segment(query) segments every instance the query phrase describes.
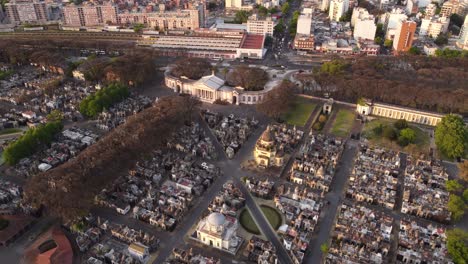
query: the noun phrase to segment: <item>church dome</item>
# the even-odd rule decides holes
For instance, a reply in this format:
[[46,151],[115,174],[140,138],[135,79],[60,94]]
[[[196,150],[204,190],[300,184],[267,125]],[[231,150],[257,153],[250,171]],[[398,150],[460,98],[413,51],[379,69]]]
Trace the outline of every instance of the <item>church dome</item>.
[[209,215],[207,220],[210,225],[216,227],[224,225],[225,221],[225,217],[223,214],[216,212],[214,212]]
[[265,142],[273,142],[273,135],[272,137],[270,129],[268,126],[267,128],[263,133],[261,137],[261,140]]

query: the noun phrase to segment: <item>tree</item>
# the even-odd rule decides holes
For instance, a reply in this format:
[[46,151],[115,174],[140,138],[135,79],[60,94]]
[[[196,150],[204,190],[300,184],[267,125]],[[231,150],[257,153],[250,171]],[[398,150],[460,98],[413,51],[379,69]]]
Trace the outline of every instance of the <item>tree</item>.
[[383,44],[383,40],[382,37],[378,36],[376,38],[375,36],[374,42],[375,44],[382,45]]
[[284,29],[285,29],[284,23],[282,19],[280,19],[277,24],[274,28],[274,35],[278,35],[279,34],[284,33]]
[[338,59],[323,63],[320,69],[320,73],[325,73],[331,75],[338,75],[342,73],[348,68],[349,64],[344,61],[344,60],[343,60]]
[[455,264],[466,264],[468,259],[468,232],[461,229],[455,228],[455,229],[447,231],[447,249],[450,256]]
[[443,117],[436,127],[435,132],[435,142],[439,150],[449,158],[455,158],[463,156],[465,152],[468,143],[468,131],[464,123],[462,118],[458,115],[450,114]]
[[468,189],[465,189],[463,192],[463,200],[466,202],[464,203],[468,203]]
[[257,105],[257,110],[268,116],[277,120],[281,117],[280,116],[289,110],[293,102],[296,91],[295,86],[291,81],[283,80],[281,84],[269,91],[265,96],[261,103]]
[[462,198],[454,194],[450,194],[449,199],[448,205],[448,209],[451,213],[452,215],[452,219],[455,221],[459,221],[464,215],[466,207],[465,203]]
[[136,24],[134,24],[133,27],[134,32],[139,33],[143,32],[142,31],[145,27],[145,25],[140,23]]
[[52,122],[62,122],[63,118],[64,118],[63,114],[60,110],[54,109],[46,116],[47,121]]
[[245,65],[241,65],[233,69],[228,75],[227,79],[227,83],[232,86],[239,86],[243,87],[246,91],[256,91],[263,90],[265,85],[269,78],[267,72],[260,68],[253,67],[249,67]]
[[455,25],[460,28],[462,27],[464,20],[465,19],[461,16],[455,13],[453,13],[450,17],[450,23],[454,24]]
[[385,26],[381,23],[378,23],[376,26],[376,36],[381,37],[379,38],[383,38],[385,35],[385,31],[383,30],[383,26]]
[[321,243],[320,249],[322,253],[324,256],[328,254],[329,248],[328,244],[327,243],[323,243],[322,245]]
[[445,45],[448,44],[448,36],[444,34],[440,33],[442,34],[438,34],[440,35],[438,36],[437,37],[434,41],[435,44],[439,46]]
[[266,7],[262,6],[261,5],[258,9],[258,14],[262,16],[266,16],[268,13],[268,9]]
[[384,47],[389,48],[391,48],[393,45],[393,41],[389,39],[386,39],[384,42]]
[[175,61],[175,65],[171,72],[171,74],[177,77],[185,76],[190,79],[199,79],[207,73],[211,69],[211,65],[206,59],[198,58],[186,58]]
[[339,22],[350,22],[351,20],[353,9],[349,9],[343,16],[341,16],[339,20],[341,21]]
[[405,128],[400,131],[398,139],[398,143],[402,146],[405,146],[411,143],[414,143],[416,138],[416,135],[414,130],[410,128]]
[[464,160],[463,162],[458,164],[459,174],[460,178],[464,180],[464,181],[468,181],[468,160]]
[[279,11],[277,7],[271,7],[268,11],[269,14],[274,14],[278,12]]
[[397,134],[394,128],[390,127],[391,126],[386,126],[383,130],[382,135],[386,138],[390,140],[395,140],[397,138]]
[[244,10],[239,10],[241,11],[237,11],[235,15],[234,22],[239,24],[246,23],[250,14],[250,13]]
[[404,119],[400,119],[398,120],[394,123],[394,127],[399,130],[401,130],[407,128],[408,128],[408,124],[406,120]]
[[414,46],[413,46],[409,49],[408,53],[412,55],[419,55],[421,54],[421,50],[418,48]]
[[289,12],[290,8],[290,4],[287,2],[283,4],[281,8],[282,13],[285,14]]
[[462,183],[461,185],[457,180],[447,180],[446,183],[446,188],[448,192],[453,193],[457,193],[462,191],[463,187]]

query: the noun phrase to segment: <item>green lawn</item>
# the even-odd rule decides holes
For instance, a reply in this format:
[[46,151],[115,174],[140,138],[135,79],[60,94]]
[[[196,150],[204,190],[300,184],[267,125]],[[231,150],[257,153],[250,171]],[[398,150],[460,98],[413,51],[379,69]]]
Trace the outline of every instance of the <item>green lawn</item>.
[[316,105],[317,104],[312,103],[308,100],[304,98],[300,97],[297,97],[292,107],[288,112],[284,114],[282,118],[286,121],[285,122],[291,125],[294,125],[302,127],[305,126],[306,123],[313,110],[315,109]]
[[333,124],[330,132],[334,135],[339,137],[343,137],[344,138],[348,136],[353,126],[355,118],[355,115],[354,111],[347,109],[340,109],[336,115],[336,117]]
[[5,128],[7,129],[0,130],[0,135],[12,134],[15,133],[22,132],[22,130],[17,128]]
[[[261,233],[252,217],[251,218],[250,212],[246,209],[245,209],[240,213],[239,220],[239,221],[243,228],[250,232],[250,233],[259,235]],[[260,207],[264,215],[267,219],[274,230],[277,230],[280,226],[282,222],[281,216],[279,212],[275,209],[271,207],[263,205]]]
[[388,126],[392,126],[398,120],[383,118],[377,118],[365,124],[362,133],[362,137],[368,139],[371,143],[396,150],[397,151],[413,152],[415,151],[425,153],[427,154],[429,152],[430,142],[430,138],[429,134],[418,126],[412,123],[408,123],[410,128],[414,130],[416,135],[416,139],[414,143],[417,149],[413,150],[405,148],[400,147],[396,142],[391,142],[387,139],[382,136],[378,136],[373,133],[373,129],[379,125]]

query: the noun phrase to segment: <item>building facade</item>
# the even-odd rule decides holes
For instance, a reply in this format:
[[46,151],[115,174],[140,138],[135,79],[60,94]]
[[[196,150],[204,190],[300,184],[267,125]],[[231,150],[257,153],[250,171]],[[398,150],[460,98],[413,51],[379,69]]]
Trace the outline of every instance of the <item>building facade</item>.
[[450,21],[450,18],[442,16],[443,17],[434,16],[434,17],[422,19],[419,35],[422,36],[428,36],[434,38],[435,38],[440,35],[438,34],[443,34],[447,32],[448,30],[449,25]]
[[315,50],[315,41],[314,36],[309,34],[309,35],[296,34],[293,45],[294,49],[299,50],[310,51]]
[[416,30],[416,22],[412,21],[401,21],[397,28],[394,39],[393,44],[393,49],[395,54],[397,54],[401,52],[407,52],[411,47],[414,39],[414,35]]
[[235,248],[239,246],[238,243],[239,240],[237,236],[238,223],[236,218],[228,216],[222,214],[217,212],[213,212],[207,217],[201,220],[198,225],[196,231],[197,239],[204,244],[214,248],[225,250],[229,250],[234,247]]
[[465,18],[464,23],[460,31],[459,38],[459,39],[456,43],[458,47],[464,49],[464,50],[468,50],[468,14]]
[[271,132],[269,125],[257,142],[254,151],[254,157],[256,162],[258,166],[263,167],[275,167],[273,166],[279,167],[283,165],[284,161],[284,154],[282,151],[278,151],[275,144],[274,137]]
[[297,28],[297,34],[309,35],[311,34],[312,26],[312,14],[308,13],[304,14],[301,14],[298,19]]
[[102,5],[92,5],[94,4],[78,5],[71,4],[63,7],[63,23],[65,26],[78,27],[84,27],[103,26],[107,24],[118,24],[118,8],[115,6],[110,4]]
[[215,103],[217,100],[226,102],[232,104],[256,104],[261,102],[265,97],[267,92],[266,90],[256,91],[246,91],[241,87],[233,87],[225,85],[225,81],[213,74],[211,75],[205,76],[198,80],[193,80],[182,77],[180,78],[175,77],[166,72],[165,75],[165,85],[170,88],[175,92],[181,94],[186,94],[191,95],[206,103]]
[[253,15],[248,18],[247,23],[247,31],[248,33],[265,35],[272,36],[274,31],[274,28],[276,24],[272,19],[271,17],[268,17],[264,19],[261,18],[256,14]]
[[366,12],[359,12],[356,18],[355,17],[355,22],[353,34],[354,39],[359,40],[359,39],[366,40],[374,40],[377,28],[376,24],[375,23],[375,16],[371,15]]
[[383,117],[395,119],[404,119],[409,122],[432,126],[436,126],[442,119],[443,115],[435,113],[426,112],[408,108],[389,105],[385,104],[377,103],[373,103],[369,101],[366,101],[362,103],[357,105],[356,111],[361,115],[366,116],[370,115]]
[[331,0],[329,6],[329,19],[333,21],[339,21],[342,16],[348,11],[349,5],[349,1],[347,0]]
[[5,4],[6,15],[10,23],[15,24],[26,23],[43,23],[49,20],[48,10],[45,2],[37,0],[12,0]]

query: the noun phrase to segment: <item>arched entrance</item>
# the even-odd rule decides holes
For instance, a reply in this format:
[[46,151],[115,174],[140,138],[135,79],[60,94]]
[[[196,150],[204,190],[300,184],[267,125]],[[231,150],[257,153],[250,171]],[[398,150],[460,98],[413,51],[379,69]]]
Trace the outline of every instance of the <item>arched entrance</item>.
[[181,89],[180,85],[178,83],[176,87],[176,92],[179,93],[180,93]]
[[236,104],[237,102],[237,96],[233,96],[232,99],[232,104]]

